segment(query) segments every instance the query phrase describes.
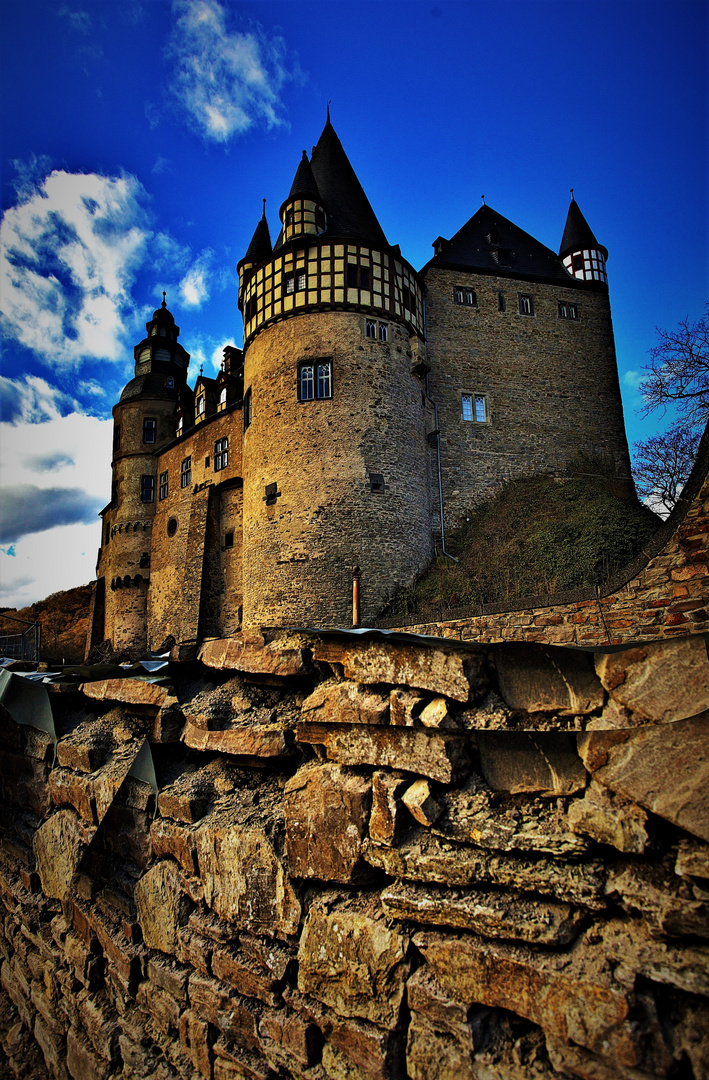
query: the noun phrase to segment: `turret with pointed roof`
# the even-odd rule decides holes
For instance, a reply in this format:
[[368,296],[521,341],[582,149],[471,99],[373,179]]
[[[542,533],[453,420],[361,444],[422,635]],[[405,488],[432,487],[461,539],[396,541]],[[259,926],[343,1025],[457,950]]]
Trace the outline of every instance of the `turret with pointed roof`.
[[568,272],[580,280],[607,283],[607,277],[605,264],[608,257],[608,250],[598,242],[574,198],[573,191],[559,252],[559,256]]

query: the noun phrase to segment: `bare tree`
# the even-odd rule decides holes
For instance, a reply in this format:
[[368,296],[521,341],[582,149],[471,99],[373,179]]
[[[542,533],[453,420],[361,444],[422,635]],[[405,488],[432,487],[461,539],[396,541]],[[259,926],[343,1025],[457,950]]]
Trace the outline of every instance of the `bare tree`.
[[634,468],[636,487],[639,495],[651,508],[664,517],[672,510],[691,472],[696,456],[701,432],[680,421],[676,423],[665,433],[653,436],[643,442],[635,443]]
[[644,416],[658,409],[666,410],[668,406],[677,406],[677,416],[693,429],[703,428],[709,417],[709,302],[704,313],[696,323],[691,323],[687,317],[679,323],[677,329],[669,331],[658,328],[659,344],[650,351],[651,363],[646,367],[647,376],[640,384],[639,388],[645,400]]

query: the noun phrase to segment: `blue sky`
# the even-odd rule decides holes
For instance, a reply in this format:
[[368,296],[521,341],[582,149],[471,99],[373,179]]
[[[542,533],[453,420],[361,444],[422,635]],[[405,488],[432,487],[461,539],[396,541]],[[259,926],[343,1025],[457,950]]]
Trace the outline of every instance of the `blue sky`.
[[549,0],[354,2],[228,2],[224,0],[2,0],[0,7],[2,222],[0,237],[0,309],[3,333],[0,452],[4,532],[0,540],[0,603],[18,606],[92,578],[100,533],[96,514],[110,496],[110,409],[132,372],[132,351],[164,289],[192,359],[191,374],[214,374],[224,343],[242,344],[234,265],[245,252],[265,199],[272,233],[302,152],[317,142],[330,98],[333,123],[391,243],[419,268],[429,259],[436,236],[451,236],[485,201],[548,246],[558,250],[572,186],[581,209],[608,254],[610,292],[629,440],[644,438],[666,421],[640,419],[637,384],[657,327],[699,317],[707,297],[707,8],[704,2]]

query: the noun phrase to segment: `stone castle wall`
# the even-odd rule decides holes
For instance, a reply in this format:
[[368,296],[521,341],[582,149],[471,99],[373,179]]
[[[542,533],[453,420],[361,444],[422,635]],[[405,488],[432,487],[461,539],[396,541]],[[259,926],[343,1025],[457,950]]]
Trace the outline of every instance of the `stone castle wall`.
[[[623,418],[608,294],[604,291],[557,286],[434,268],[426,272],[426,312],[430,395],[438,403],[446,518],[451,528],[461,523],[464,513],[507,479],[539,472],[559,471],[578,454],[605,456],[634,495]],[[486,396],[487,421],[478,422],[462,419],[461,394]],[[455,286],[475,290],[476,305],[453,302]],[[531,296],[534,315],[519,314],[518,295]],[[559,317],[559,302],[576,305],[577,319]],[[499,295],[505,298],[505,311],[499,311]]]
[[607,653],[521,643],[479,646],[283,631],[205,643],[199,663],[172,663],[161,683],[113,677],[49,688],[53,721],[40,730],[16,720],[19,689],[0,710],[2,837],[0,845],[0,1035],[8,1074],[78,1080],[277,1080],[700,1080],[709,1072],[709,816],[707,772],[709,662],[701,635]]
[[[409,580],[429,563],[432,553],[429,473],[432,450],[426,440],[430,419],[421,380],[412,372],[415,360],[407,328],[389,320],[387,342],[366,338],[366,316],[342,311],[292,317],[256,337],[246,354],[244,388],[252,397],[252,421],[244,433],[244,620],[246,625],[352,625],[352,568],[361,566],[362,621],[372,618],[383,604],[387,591]],[[332,398],[300,402],[298,398],[298,367],[307,360],[332,360]],[[384,490],[373,490],[372,475],[381,476]],[[272,503],[265,489],[270,485],[277,485]]]

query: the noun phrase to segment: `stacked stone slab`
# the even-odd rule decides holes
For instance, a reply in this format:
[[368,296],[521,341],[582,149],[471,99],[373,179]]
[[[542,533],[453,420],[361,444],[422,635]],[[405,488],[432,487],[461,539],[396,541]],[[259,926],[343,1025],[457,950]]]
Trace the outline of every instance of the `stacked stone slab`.
[[199,662],[170,664],[170,679],[111,678],[57,685],[50,695],[57,740],[1,710],[2,836],[0,849],[2,1042],[9,1073],[23,1078],[30,1062],[58,1080],[275,1078],[397,1080],[529,1080],[704,1077],[709,1069],[709,787],[709,661],[702,636],[596,654],[545,645],[450,646],[415,638],[282,632],[205,643]]

